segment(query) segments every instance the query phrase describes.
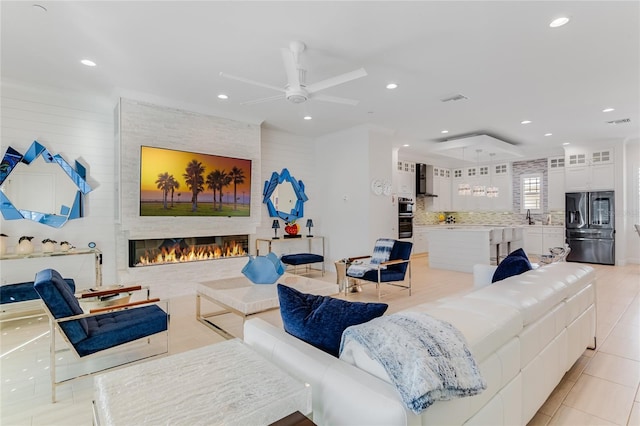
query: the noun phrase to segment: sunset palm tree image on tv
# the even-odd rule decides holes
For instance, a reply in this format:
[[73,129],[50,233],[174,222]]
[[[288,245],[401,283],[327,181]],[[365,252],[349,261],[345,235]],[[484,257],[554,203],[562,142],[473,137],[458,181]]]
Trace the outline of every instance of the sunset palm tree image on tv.
[[246,217],[250,216],[251,160],[145,146],[141,146],[140,175],[140,216],[231,216]]

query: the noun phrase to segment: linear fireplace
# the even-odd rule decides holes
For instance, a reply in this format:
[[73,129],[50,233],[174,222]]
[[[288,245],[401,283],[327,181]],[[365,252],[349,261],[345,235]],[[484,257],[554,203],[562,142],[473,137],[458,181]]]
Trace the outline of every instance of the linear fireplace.
[[235,257],[247,256],[248,250],[248,235],[232,235],[228,236],[214,236],[200,237],[129,240],[129,267],[136,267],[175,263],[181,263]]

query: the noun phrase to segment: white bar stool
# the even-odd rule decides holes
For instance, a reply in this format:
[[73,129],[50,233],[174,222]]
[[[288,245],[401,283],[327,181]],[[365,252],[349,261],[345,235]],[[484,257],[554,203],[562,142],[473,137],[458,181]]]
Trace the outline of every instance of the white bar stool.
[[507,252],[505,256],[502,257],[506,257],[510,252],[511,254],[511,242],[514,241],[514,228],[512,227],[506,227],[502,229],[502,244],[506,243],[507,245]]
[[492,251],[495,245],[495,258],[492,255],[490,258],[490,264],[495,259],[495,265],[498,265],[500,261],[500,245],[503,241],[503,228],[492,228],[489,235],[491,240],[489,241],[490,247],[490,251]]

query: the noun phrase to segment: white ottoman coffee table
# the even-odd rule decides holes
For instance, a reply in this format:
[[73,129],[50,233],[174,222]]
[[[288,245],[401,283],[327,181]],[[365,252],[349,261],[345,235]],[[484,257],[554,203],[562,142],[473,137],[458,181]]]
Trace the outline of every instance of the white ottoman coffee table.
[[[328,282],[293,274],[285,273],[273,284],[253,284],[250,280],[243,276],[204,282],[198,284],[196,290],[196,319],[214,330],[226,338],[234,337],[208,319],[220,315],[228,313],[233,313],[242,317],[243,321],[248,317],[263,312],[279,308],[279,303],[276,284],[279,283],[295,289],[301,292],[324,296],[339,294],[339,285]],[[203,315],[201,311],[201,298],[211,301],[224,309]]]
[[94,380],[94,419],[97,425],[239,425],[267,425],[297,411],[307,415],[311,413],[311,386],[297,380],[264,358],[239,339],[233,339],[182,353],[128,367],[96,376]]

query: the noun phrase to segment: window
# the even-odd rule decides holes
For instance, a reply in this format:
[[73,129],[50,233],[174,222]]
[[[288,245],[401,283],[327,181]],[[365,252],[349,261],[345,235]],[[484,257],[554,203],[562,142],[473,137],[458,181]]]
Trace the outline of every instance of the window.
[[530,175],[521,175],[521,213],[525,213],[528,209],[533,213],[542,213],[542,174],[534,174]]

